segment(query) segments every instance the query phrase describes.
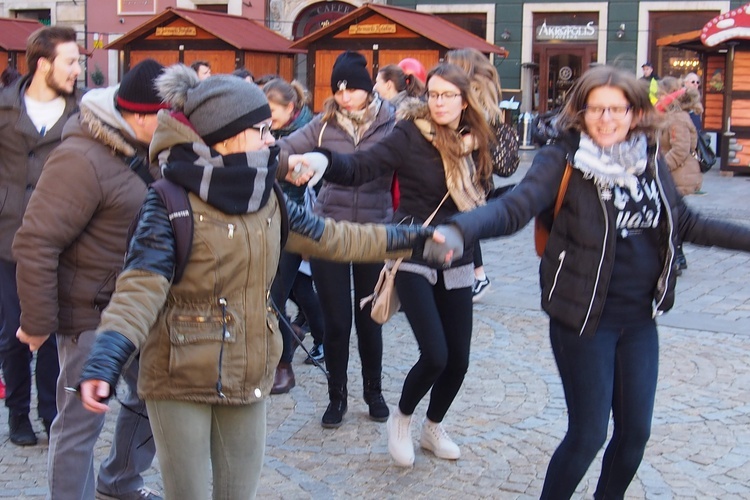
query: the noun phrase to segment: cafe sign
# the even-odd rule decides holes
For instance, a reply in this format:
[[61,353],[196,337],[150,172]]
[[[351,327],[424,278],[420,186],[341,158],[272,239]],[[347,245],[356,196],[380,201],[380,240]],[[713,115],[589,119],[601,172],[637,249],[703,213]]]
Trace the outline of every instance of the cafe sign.
[[396,24],[368,24],[364,25],[360,24],[361,25],[349,25],[349,35],[362,35],[385,34],[392,34],[396,33]]
[[546,21],[536,29],[536,40],[541,41],[598,41],[599,29],[592,20],[585,25],[547,25]]

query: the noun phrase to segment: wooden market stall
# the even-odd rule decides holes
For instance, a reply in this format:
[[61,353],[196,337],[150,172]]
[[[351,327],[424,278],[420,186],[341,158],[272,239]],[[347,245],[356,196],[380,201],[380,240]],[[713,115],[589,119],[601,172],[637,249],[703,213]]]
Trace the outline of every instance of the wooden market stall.
[[255,21],[243,17],[208,11],[192,10],[170,7],[103,48],[120,51],[123,73],[131,67],[146,58],[153,58],[166,66],[180,62],[189,65],[198,60],[207,61],[211,66],[213,74],[227,74],[243,66],[256,75],[277,74],[290,81],[293,77],[294,56],[306,51],[290,48],[291,41]]
[[44,25],[35,20],[26,19],[4,18],[0,18],[0,72],[9,66],[18,70],[21,74],[25,74],[28,70],[27,64],[25,56],[27,40],[32,33]]
[[494,54],[504,58],[509,53],[502,47],[498,47],[450,22],[428,13],[378,4],[366,4],[327,26],[293,43],[290,47],[308,50],[308,81],[312,90],[313,108],[320,112],[324,100],[331,95],[330,80],[333,64],[340,53],[346,50],[356,50],[365,56],[372,71],[373,80],[381,66],[398,63],[402,58],[411,57],[417,59],[428,69],[441,60],[450,49],[473,47],[485,54]]
[[702,77],[702,86],[704,101],[704,130],[717,133],[718,151],[720,158],[720,170],[729,173],[750,173],[750,14],[750,3],[711,19],[702,29],[661,38],[657,42],[657,46],[672,46],[699,52],[704,71]]

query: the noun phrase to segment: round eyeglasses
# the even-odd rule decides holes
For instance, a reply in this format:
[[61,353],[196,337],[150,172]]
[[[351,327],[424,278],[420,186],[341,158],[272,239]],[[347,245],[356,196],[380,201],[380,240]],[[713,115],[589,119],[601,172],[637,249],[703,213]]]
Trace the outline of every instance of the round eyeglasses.
[[586,105],[584,108],[585,115],[592,118],[602,118],[607,111],[612,119],[623,119],[631,110],[631,105],[621,106],[608,106],[610,107]]

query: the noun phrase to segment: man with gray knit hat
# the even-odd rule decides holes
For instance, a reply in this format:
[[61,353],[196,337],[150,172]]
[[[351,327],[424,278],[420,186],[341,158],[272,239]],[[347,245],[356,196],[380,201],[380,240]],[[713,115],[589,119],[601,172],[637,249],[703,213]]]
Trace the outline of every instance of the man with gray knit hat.
[[121,269],[126,251],[128,229],[143,203],[149,183],[159,176],[158,169],[149,165],[147,158],[149,144],[157,124],[156,113],[164,107],[153,83],[164,69],[157,61],[147,59],[133,67],[124,77],[119,87],[91,90],[81,100],[80,113],[69,120],[63,132],[63,141],[47,161],[13,244],[21,309],[21,325],[16,336],[34,350],[56,331],[60,368],[57,389],[58,414],[51,426],[48,462],[49,498],[160,499],[157,494],[144,486],[141,474],[150,467],[155,451],[145,405],[136,394],[138,362],[134,361],[123,376],[128,388],[119,399],[123,405],[118,416],[109,457],[102,463],[95,486],[93,464],[94,447],[104,424],[104,416],[86,411],[70,387],[75,386],[95,338],[95,330],[114,290],[115,278]]

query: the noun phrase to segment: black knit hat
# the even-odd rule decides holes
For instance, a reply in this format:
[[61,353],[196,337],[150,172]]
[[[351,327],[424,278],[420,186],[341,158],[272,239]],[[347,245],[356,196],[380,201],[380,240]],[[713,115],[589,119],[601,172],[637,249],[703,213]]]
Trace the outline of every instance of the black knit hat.
[[367,62],[364,56],[357,52],[351,51],[347,51],[338,56],[333,67],[331,77],[331,89],[334,94],[341,89],[359,89],[371,92],[373,88],[373,83],[370,73],[367,69]]
[[116,100],[118,108],[124,111],[136,113],[149,114],[157,113],[161,109],[169,108],[159,96],[155,85],[155,81],[165,68],[154,59],[145,59],[130,69],[123,77],[118,90]]

